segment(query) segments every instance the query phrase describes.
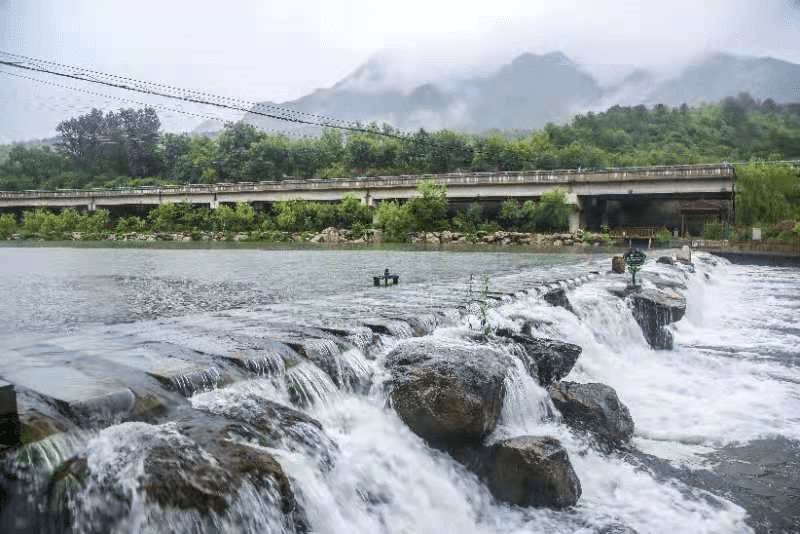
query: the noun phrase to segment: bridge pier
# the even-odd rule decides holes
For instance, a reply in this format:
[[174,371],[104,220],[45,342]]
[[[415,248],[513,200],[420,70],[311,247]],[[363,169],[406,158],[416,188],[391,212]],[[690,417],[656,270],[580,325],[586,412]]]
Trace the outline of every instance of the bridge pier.
[[572,206],[572,211],[569,216],[569,232],[575,232],[584,227],[586,223],[582,199],[576,194],[568,191],[566,200],[567,204]]

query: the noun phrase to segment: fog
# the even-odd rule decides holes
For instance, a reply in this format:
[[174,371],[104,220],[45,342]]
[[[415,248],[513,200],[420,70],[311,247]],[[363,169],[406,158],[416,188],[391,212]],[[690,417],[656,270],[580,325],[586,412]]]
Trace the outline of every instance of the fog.
[[[691,0],[655,1],[564,0],[560,3],[523,0],[497,0],[489,2],[410,0],[384,3],[365,0],[297,0],[290,2],[248,0],[176,2],[141,0],[137,2],[110,2],[106,0],[0,0],[0,49],[112,73],[253,100],[287,101],[332,85],[371,58],[378,57],[390,67],[382,82],[407,89],[423,81],[436,81],[490,71],[523,52],[543,53],[560,49],[604,83],[612,83],[637,66],[665,73],[714,51],[774,57],[800,63],[800,2],[796,0],[713,0],[700,3]],[[133,105],[44,85],[0,73],[0,142],[51,135],[57,122],[96,106],[110,108]],[[168,129],[187,128],[202,120],[164,112],[162,116]],[[76,83],[36,76],[77,87]],[[210,114],[236,118],[211,109]],[[141,95],[124,95],[142,101]]]

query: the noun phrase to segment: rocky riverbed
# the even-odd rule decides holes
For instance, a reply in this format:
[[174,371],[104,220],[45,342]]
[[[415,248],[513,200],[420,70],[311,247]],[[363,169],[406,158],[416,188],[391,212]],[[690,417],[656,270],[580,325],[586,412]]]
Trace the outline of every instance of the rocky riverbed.
[[[674,345],[674,324],[686,315],[688,288],[710,272],[687,262],[651,262],[641,276],[643,288],[628,288],[628,275],[612,273],[608,256],[601,271],[592,266],[576,276],[479,292],[433,306],[424,301],[406,305],[400,292],[381,308],[369,304],[345,317],[318,301],[314,318],[285,320],[287,309],[271,304],[257,312],[215,312],[212,320],[190,317],[131,326],[101,327],[92,343],[68,334],[24,345],[15,340],[9,359],[0,363],[0,374],[16,396],[16,417],[6,422],[9,439],[2,463],[0,521],[6,531],[100,532],[141,530],[178,531],[220,530],[304,532],[349,526],[363,532],[369,524],[388,532],[413,523],[398,491],[422,491],[433,482],[417,469],[451,473],[456,485],[440,492],[466,492],[494,515],[512,505],[512,521],[520,528],[554,531],[653,532],[650,519],[638,512],[603,513],[609,501],[592,469],[627,473],[662,506],[672,498],[676,524],[692,524],[702,516],[707,531],[747,531],[742,510],[719,496],[753,507],[752,516],[769,524],[755,501],[724,494],[729,486],[706,479],[694,483],[683,471],[638,449],[636,407],[611,384],[582,379],[592,367],[596,344],[575,336],[561,337],[555,321],[590,321],[595,310],[584,302],[588,294],[619,314],[653,352],[668,358]],[[383,438],[357,439],[364,425],[381,429],[376,436],[397,435],[404,446],[379,452]],[[698,499],[672,494],[670,476],[683,481],[688,496],[697,486],[710,493]],[[705,266],[714,267],[715,258],[702,257]],[[415,479],[394,485],[395,476]],[[614,325],[592,335],[607,336]],[[440,493],[442,510],[451,506]]]

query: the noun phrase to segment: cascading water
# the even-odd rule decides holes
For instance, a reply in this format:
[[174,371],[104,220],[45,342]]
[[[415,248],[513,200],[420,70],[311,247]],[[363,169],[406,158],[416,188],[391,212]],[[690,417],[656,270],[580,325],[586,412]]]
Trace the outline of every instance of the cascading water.
[[[400,343],[423,330],[434,342],[463,344],[482,324],[518,331],[526,327],[532,336],[558,339],[579,345],[584,350],[566,380],[612,385],[636,422],[633,448],[666,460],[677,470],[687,465],[700,473],[714,463],[706,454],[729,445],[776,435],[800,440],[800,372],[796,349],[800,334],[786,315],[798,309],[797,270],[748,269],[765,275],[754,282],[728,263],[695,261],[697,272],[675,282],[687,284],[687,316],[670,327],[676,336],[674,351],[652,351],[626,302],[610,294],[604,277],[591,274],[607,257],[582,263],[577,277],[569,265],[545,280],[527,279],[515,270],[498,271],[491,280],[507,294],[484,310],[458,317],[451,309],[431,313],[430,295],[437,290],[444,301],[461,289],[465,276],[419,298],[407,287],[377,289],[398,292],[386,300],[387,317],[362,316],[349,330],[337,343],[324,337],[302,343],[310,358],[290,362],[278,353],[253,351],[244,361],[251,373],[222,388],[217,376],[202,388],[186,389],[189,406],[178,411],[175,422],[126,422],[72,439],[67,452],[49,462],[45,470],[53,473],[69,455],[86,463],[86,480],[69,471],[78,484],[60,504],[68,506],[67,523],[53,531],[184,532],[200,531],[358,533],[403,532],[414,533],[597,532],[620,523],[641,532],[751,532],[744,508],[705,488],[646,465],[647,456],[597,450],[589,440],[563,423],[547,392],[528,372],[514,343],[497,348],[515,363],[505,379],[501,420],[488,442],[524,435],[556,437],[567,451],[584,491],[576,507],[561,511],[520,507],[499,503],[477,476],[447,454],[430,447],[401,421],[388,402],[385,356]],[[240,445],[275,458],[288,478],[302,521],[280,512],[280,484],[244,478],[233,483],[218,469],[226,447]],[[203,492],[210,511],[177,509],[153,497],[158,492],[142,483],[163,450],[182,450],[178,463],[162,459],[181,473],[181,481]],[[195,316],[179,324],[210,331],[216,326],[227,330],[220,337],[248,344],[260,326],[282,313],[303,313],[287,307],[243,312],[238,316]],[[542,295],[555,289],[565,290],[574,312],[544,302]],[[415,306],[416,325],[399,319],[392,301]],[[272,410],[291,425],[280,435],[262,415]],[[319,317],[335,316],[335,300],[341,296],[316,301]],[[215,499],[215,472],[220,486],[229,486],[221,508]],[[52,503],[42,486],[36,495],[47,503],[33,506],[37,514]],[[202,428],[214,429],[214,441],[205,444]],[[21,530],[28,522],[9,523],[6,509],[0,520]],[[209,343],[215,352],[225,349],[222,343]],[[658,275],[660,267],[647,264]]]

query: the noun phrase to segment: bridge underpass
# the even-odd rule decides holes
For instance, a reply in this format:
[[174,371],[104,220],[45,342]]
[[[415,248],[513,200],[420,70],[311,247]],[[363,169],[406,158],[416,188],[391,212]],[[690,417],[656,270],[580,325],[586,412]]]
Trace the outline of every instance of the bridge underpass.
[[321,202],[337,202],[347,195],[353,195],[369,206],[386,199],[404,201],[414,197],[419,180],[432,180],[447,187],[447,197],[452,209],[478,201],[489,214],[507,199],[536,200],[544,193],[558,188],[566,192],[568,202],[574,207],[570,223],[572,229],[582,228],[599,229],[603,224],[613,227],[636,226],[664,226],[694,233],[700,217],[732,220],[735,172],[731,165],[715,165],[689,165],[599,170],[579,170],[445,174],[441,175],[374,177],[327,180],[318,179],[202,185],[192,184],[176,186],[106,190],[0,192],[0,211],[18,211],[38,207],[57,209],[72,207],[92,211],[102,207],[115,215],[143,213],[160,204],[182,202],[214,209],[220,205],[247,202],[263,208],[275,202],[296,199]]

